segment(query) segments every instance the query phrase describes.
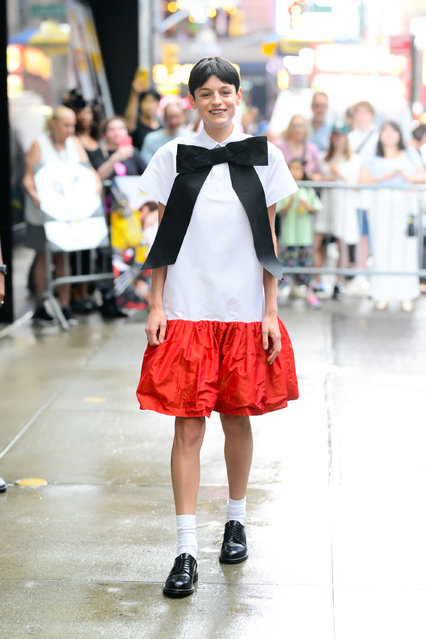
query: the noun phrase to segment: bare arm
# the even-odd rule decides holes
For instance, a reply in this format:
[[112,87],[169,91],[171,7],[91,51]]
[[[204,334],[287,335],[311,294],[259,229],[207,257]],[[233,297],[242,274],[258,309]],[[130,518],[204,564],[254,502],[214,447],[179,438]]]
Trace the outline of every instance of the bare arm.
[[[167,320],[164,310],[163,301],[163,296],[164,286],[167,274],[167,266],[152,269],[151,297],[150,300],[150,308],[145,331],[150,345],[157,346],[165,340]],[[159,221],[160,223],[164,213],[165,206],[159,202]]]
[[126,120],[129,132],[132,133],[135,131],[136,127],[139,109],[139,95],[146,87],[143,80],[138,77],[136,71],[131,87],[131,89],[127,105],[125,111],[124,116]]
[[[272,345],[269,349],[267,361],[271,365],[278,355],[281,349],[281,337],[277,319],[278,312],[277,299],[277,278],[264,269],[263,274],[263,282],[265,298],[265,313],[262,322],[262,344],[265,351],[268,350],[271,339]],[[274,227],[276,205],[275,204],[268,207],[268,213],[272,236],[274,245],[275,253],[277,253],[277,248]]]
[[379,176],[372,176],[370,171],[368,167],[362,167],[360,173],[360,177],[359,179],[360,183],[368,183],[372,184],[387,180],[392,179],[397,176],[400,175],[400,171],[396,170],[383,174]]
[[34,169],[40,160],[40,147],[38,142],[34,141],[25,157],[25,173],[23,177],[23,186],[32,199],[37,207],[40,207],[40,202],[36,188],[34,178]]
[[415,172],[411,174],[407,174],[403,171],[401,174],[407,182],[409,182],[415,184],[424,184],[426,181],[426,170],[422,167],[417,167]]
[[111,178],[114,172],[114,165],[116,162],[120,162],[133,156],[134,150],[132,146],[124,146],[118,148],[105,162],[98,167],[97,172],[99,177],[102,181]]

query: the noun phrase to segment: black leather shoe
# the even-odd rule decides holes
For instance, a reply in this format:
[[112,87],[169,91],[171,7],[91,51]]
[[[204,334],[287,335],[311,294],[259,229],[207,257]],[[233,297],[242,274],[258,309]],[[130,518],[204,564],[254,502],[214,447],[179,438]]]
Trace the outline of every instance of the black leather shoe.
[[248,557],[247,545],[246,541],[245,528],[239,521],[231,520],[225,526],[224,537],[219,558],[219,562],[227,564],[235,564],[245,561]]
[[197,563],[195,559],[189,553],[183,553],[176,558],[172,569],[170,572],[163,588],[163,592],[166,596],[175,598],[188,596],[194,592],[194,583],[198,580]]

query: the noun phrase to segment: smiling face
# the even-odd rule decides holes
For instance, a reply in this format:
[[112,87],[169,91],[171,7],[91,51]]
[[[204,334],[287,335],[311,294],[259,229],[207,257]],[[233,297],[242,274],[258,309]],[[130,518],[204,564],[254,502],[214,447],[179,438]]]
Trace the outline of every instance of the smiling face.
[[128,134],[127,127],[125,123],[122,119],[113,119],[109,121],[109,122],[105,130],[105,138],[107,145],[109,149],[116,149]]
[[54,138],[57,143],[64,143],[68,137],[74,135],[75,130],[76,118],[74,112],[64,106],[60,111],[58,108],[58,114],[53,117],[50,123],[50,127]]
[[384,146],[397,146],[400,141],[400,132],[394,128],[391,124],[385,124],[382,129],[380,136],[380,140]]
[[235,115],[237,106],[240,104],[242,95],[241,88],[237,92],[235,86],[227,83],[223,81],[215,75],[211,75],[203,85],[195,90],[194,97],[189,93],[188,98],[192,108],[197,109],[206,131],[214,139],[218,132],[231,134],[233,127],[233,119]]

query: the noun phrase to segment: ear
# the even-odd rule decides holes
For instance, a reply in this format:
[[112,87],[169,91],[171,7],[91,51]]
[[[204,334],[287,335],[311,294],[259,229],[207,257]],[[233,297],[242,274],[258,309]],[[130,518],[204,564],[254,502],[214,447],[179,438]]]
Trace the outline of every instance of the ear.
[[188,100],[192,109],[195,110],[197,109],[194,98],[190,92],[188,92],[187,97]]
[[242,97],[242,88],[240,87],[236,95],[237,97],[237,106],[241,103]]

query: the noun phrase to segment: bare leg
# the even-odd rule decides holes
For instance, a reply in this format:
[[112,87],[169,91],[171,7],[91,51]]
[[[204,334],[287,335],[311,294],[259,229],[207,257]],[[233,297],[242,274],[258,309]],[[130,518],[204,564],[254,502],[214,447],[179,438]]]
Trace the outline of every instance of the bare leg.
[[[344,249],[347,249],[347,247],[340,238],[337,238],[338,258],[338,262],[337,266],[341,268],[346,268],[348,264],[347,265],[346,253]],[[344,279],[343,275],[339,274],[337,276],[337,284],[341,285]]]
[[[321,268],[324,263],[325,256],[323,243],[324,235],[323,233],[314,233],[313,254],[313,264],[315,268]],[[316,274],[314,277],[314,281],[318,284],[320,284],[321,278],[320,274]]]
[[177,515],[186,514],[195,514],[196,510],[197,501],[200,478],[200,452],[204,437],[205,431],[205,418],[185,418],[177,417],[175,421],[175,433],[171,458],[171,472],[176,512]]
[[[69,261],[68,255],[55,253],[53,258],[55,266],[55,277],[69,276],[70,272]],[[58,292],[59,302],[61,307],[66,307],[69,305],[70,301],[71,288],[69,284],[63,284],[58,287]]]
[[246,496],[248,480],[251,466],[253,450],[253,443],[251,427],[249,417],[245,416],[231,416],[222,414],[220,415],[225,438],[225,444],[224,451],[227,470],[229,489],[229,495],[231,499],[238,500],[242,499]]
[[41,253],[38,253],[36,259],[34,267],[34,275],[35,294],[36,302],[39,302],[42,298],[43,293],[46,287],[46,273],[45,269],[46,259],[45,254]]

